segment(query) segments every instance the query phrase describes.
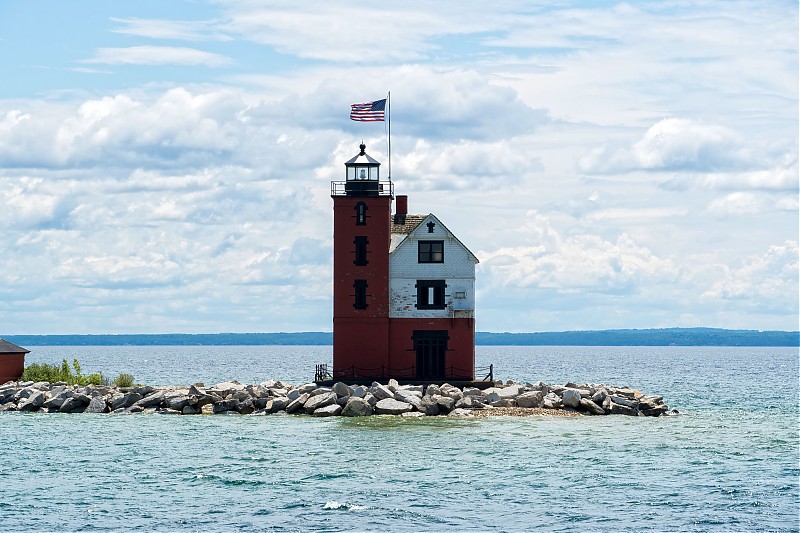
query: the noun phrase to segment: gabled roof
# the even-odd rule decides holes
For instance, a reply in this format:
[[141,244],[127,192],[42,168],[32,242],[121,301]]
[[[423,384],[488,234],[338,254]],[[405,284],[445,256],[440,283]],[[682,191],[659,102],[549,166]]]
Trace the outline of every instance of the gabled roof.
[[0,354],[21,353],[25,354],[31,352],[28,350],[20,347],[3,339],[0,339]]
[[448,236],[456,241],[472,258],[476,264],[479,263],[478,258],[432,213],[427,215],[407,215],[403,224],[395,224],[393,217],[392,224],[390,250],[390,254],[394,252],[406,239],[410,235],[421,225],[425,223],[429,220],[433,220],[444,229]]
[[417,227],[420,223],[426,219],[428,215],[418,214],[408,214],[406,215],[390,215],[391,221],[391,233],[396,234],[407,235]]

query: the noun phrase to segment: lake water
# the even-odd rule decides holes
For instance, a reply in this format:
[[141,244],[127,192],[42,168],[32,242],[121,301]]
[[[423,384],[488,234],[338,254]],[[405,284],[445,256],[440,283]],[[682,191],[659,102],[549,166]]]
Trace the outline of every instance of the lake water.
[[[495,364],[495,378],[563,384],[568,381],[630,385],[663,397],[682,414],[672,417],[489,418],[480,420],[371,418],[361,419],[299,417],[283,415],[249,417],[132,415],[128,416],[0,413],[0,531],[160,530],[167,531],[399,530],[583,531],[590,530],[685,531],[798,531],[800,460],[797,348],[619,347],[478,347],[477,366]],[[331,347],[259,346],[158,347],[36,347],[26,362],[54,362],[78,356],[84,372],[133,373],[138,382],[158,385],[237,380],[247,384],[275,378],[296,383],[309,381],[315,363],[331,361]]]

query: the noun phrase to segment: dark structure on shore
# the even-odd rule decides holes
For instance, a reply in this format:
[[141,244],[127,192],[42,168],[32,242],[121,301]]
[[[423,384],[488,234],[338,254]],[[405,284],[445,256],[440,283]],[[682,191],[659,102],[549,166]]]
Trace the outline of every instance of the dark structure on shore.
[[10,381],[16,381],[22,376],[24,369],[24,361],[25,355],[30,351],[0,338],[0,384]]
[[360,144],[360,153],[345,163],[347,180],[330,184],[334,210],[333,321],[333,369],[318,365],[316,379],[360,381],[396,379],[407,381],[471,381],[475,379],[475,266],[479,261],[434,214],[418,215],[408,214],[408,196],[397,196],[396,212],[392,214],[392,202],[395,198],[393,182],[380,180],[380,163],[366,153],[365,144]]

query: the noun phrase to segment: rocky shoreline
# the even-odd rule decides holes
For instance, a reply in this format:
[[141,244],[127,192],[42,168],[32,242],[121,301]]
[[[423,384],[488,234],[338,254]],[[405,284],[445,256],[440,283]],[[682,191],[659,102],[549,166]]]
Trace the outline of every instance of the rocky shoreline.
[[632,416],[656,416],[676,414],[677,410],[671,411],[660,396],[649,396],[633,388],[604,385],[567,383],[564,387],[542,383],[495,382],[494,386],[483,390],[468,387],[460,388],[449,384],[437,385],[401,385],[390,379],[387,386],[376,382],[369,386],[338,383],[329,388],[310,383],[296,386],[279,381],[266,381],[256,385],[244,385],[234,380],[207,387],[200,383],[185,387],[161,387],[70,386],[65,383],[31,382],[9,382],[0,386],[0,412],[119,413],[262,415],[280,413],[309,415],[317,417],[340,416],[353,417],[375,415],[393,415],[407,417],[438,416],[510,416],[555,415],[569,416],[618,414]]

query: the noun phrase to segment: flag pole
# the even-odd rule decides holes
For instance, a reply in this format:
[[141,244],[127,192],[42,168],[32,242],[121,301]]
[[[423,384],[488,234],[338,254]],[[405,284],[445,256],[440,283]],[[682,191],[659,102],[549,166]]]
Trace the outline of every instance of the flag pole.
[[389,162],[388,169],[388,176],[390,182],[391,180],[391,112],[390,114],[391,109],[390,96],[391,94],[389,90],[387,97],[388,133],[388,158]]

